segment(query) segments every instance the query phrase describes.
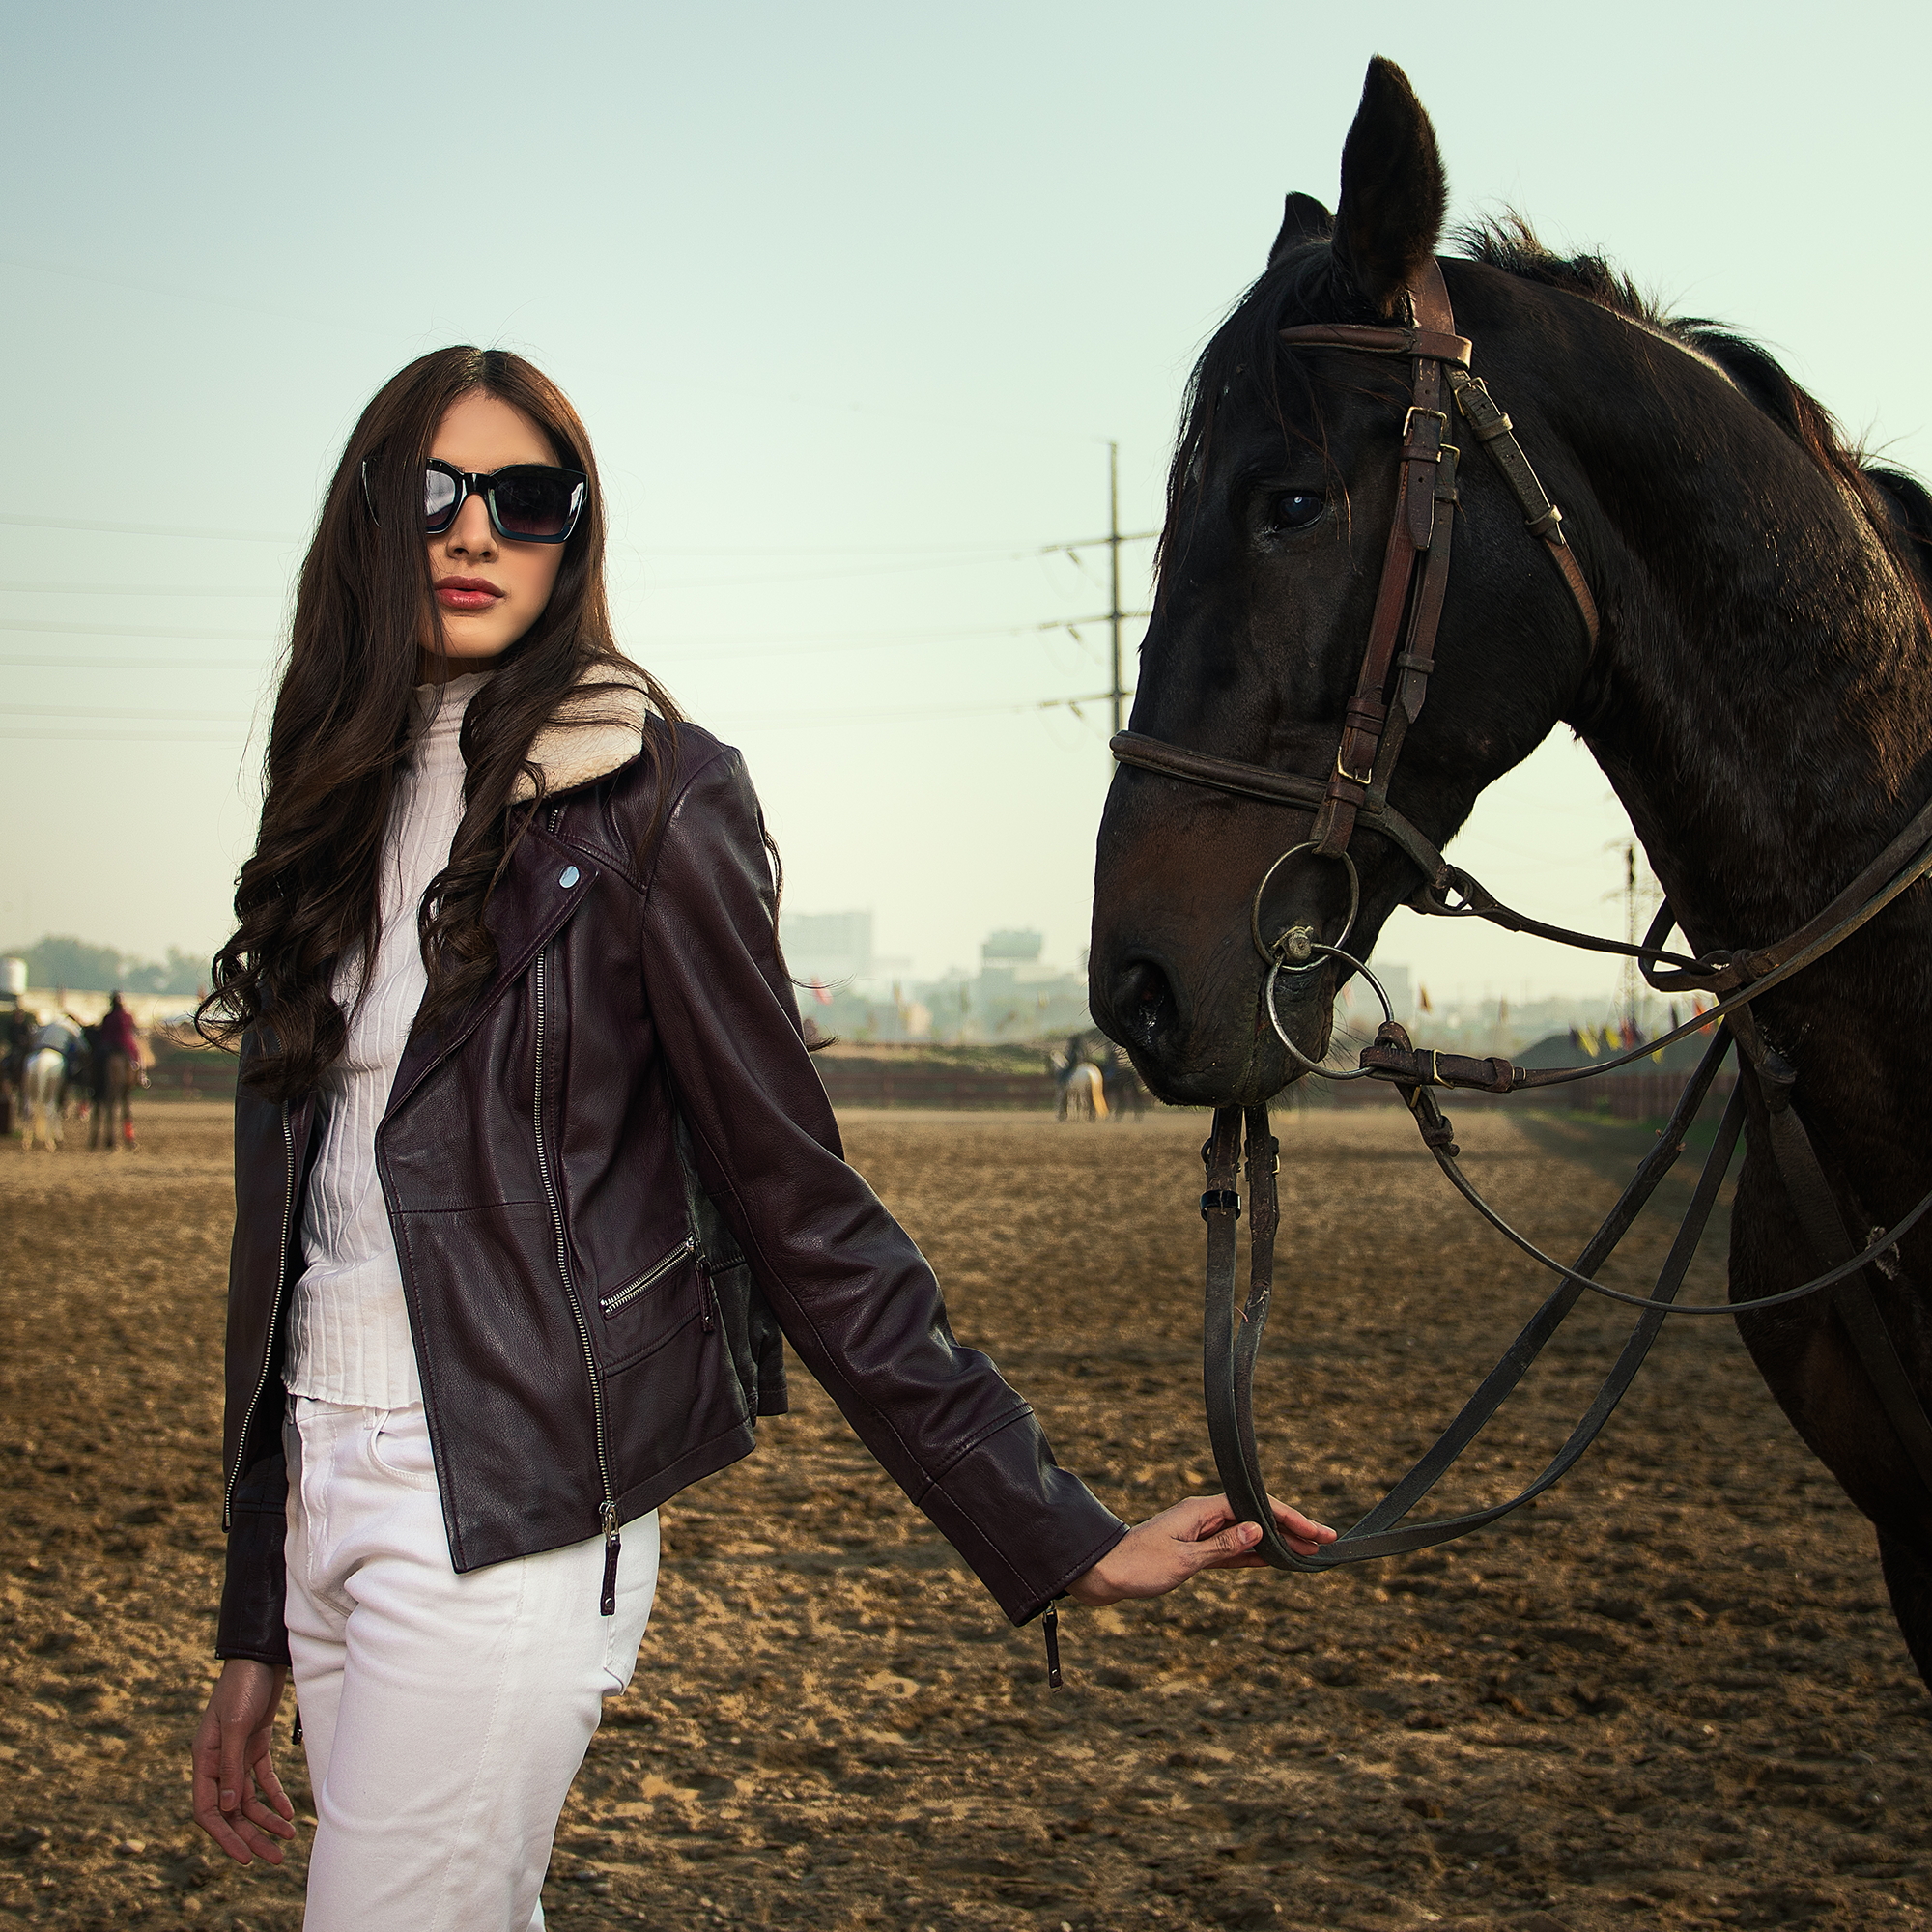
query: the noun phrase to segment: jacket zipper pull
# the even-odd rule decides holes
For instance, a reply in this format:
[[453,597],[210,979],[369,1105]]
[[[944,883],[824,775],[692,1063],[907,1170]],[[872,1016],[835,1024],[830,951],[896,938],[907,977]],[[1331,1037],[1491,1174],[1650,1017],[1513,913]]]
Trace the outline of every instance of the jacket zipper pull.
[[1063,1684],[1058,1642],[1058,1618],[1056,1606],[1050,1602],[1043,1614],[1042,1625],[1044,1637],[1049,1688],[1060,1690]]
[[697,1261],[697,1270],[700,1297],[700,1316],[703,1332],[708,1335],[714,1332],[715,1326],[710,1264],[707,1258],[700,1255]]
[[616,1607],[615,1587],[621,1539],[616,1508],[613,1502],[606,1501],[601,1508],[601,1523],[605,1540],[605,1557],[600,1610],[601,1615],[608,1617],[614,1616]]

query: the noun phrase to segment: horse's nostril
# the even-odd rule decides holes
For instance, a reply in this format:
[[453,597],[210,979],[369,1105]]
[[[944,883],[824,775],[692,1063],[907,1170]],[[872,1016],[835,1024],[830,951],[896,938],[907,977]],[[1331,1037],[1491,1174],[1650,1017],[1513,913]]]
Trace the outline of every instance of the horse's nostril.
[[1151,960],[1137,960],[1127,967],[1120,980],[1116,1011],[1131,1037],[1131,1044],[1146,1052],[1152,1052],[1174,1026],[1178,1011],[1172,988],[1164,971]]

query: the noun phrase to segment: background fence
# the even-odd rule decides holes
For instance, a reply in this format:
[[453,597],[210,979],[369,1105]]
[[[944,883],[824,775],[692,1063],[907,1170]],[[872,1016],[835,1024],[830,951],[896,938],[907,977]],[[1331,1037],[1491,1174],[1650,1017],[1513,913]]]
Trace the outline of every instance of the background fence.
[[[883,1055],[817,1055],[813,1062],[833,1105],[843,1108],[998,1111],[1052,1111],[1057,1103],[1057,1087],[1050,1074],[952,1065],[915,1054]],[[1625,1121],[1661,1120],[1671,1114],[1687,1076],[1684,1072],[1648,1068],[1616,1071],[1594,1080],[1504,1096],[1474,1091],[1435,1090],[1438,1101],[1448,1110],[1507,1106],[1591,1112]],[[237,1061],[233,1055],[166,1047],[150,1072],[150,1094],[156,1098],[234,1099]],[[1403,1105],[1397,1090],[1379,1081],[1310,1082],[1303,1105],[1351,1107]],[[1729,1070],[1717,1079],[1705,1112],[1720,1107],[1736,1081]]]

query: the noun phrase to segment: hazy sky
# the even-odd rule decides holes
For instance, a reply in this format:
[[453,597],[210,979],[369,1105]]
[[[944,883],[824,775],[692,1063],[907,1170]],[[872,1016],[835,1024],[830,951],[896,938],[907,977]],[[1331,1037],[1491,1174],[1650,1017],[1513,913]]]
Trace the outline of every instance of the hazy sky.
[[[1465,6],[1453,34],[1425,7],[902,6],[30,6],[0,0],[5,484],[0,484],[0,682],[11,831],[0,865],[0,944],[61,930],[144,952],[216,944],[254,824],[261,714],[295,568],[341,440],[370,393],[406,359],[451,340],[515,347],[559,379],[589,422],[611,497],[613,595],[622,638],[698,720],[747,750],[800,910],[874,909],[878,946],[930,972],[971,962],[989,928],[1036,924],[1067,966],[1086,941],[1094,828],[1108,775],[1105,711],[1040,708],[1103,687],[1105,636],[1038,629],[1104,607],[1102,559],[1041,554],[1104,527],[1107,439],[1121,442],[1123,523],[1151,528],[1183,378],[1206,334],[1261,266],[1290,186],[1334,201],[1341,143],[1372,51],[1400,60],[1436,121],[1458,219],[1514,203],[1554,242],[1602,247],[1672,303],[1760,337],[1848,423],[1921,471],[1932,468],[1927,384],[1910,348],[1932,293],[1918,204],[1928,33],[1920,8]],[[1497,893],[1567,923],[1615,923],[1622,816],[1584,753],[1555,743],[1493,788],[1453,853]],[[1380,949],[1439,990],[1606,990],[1614,975],[1576,954],[1399,914]],[[1148,545],[1129,552],[1129,598],[1144,603]]]

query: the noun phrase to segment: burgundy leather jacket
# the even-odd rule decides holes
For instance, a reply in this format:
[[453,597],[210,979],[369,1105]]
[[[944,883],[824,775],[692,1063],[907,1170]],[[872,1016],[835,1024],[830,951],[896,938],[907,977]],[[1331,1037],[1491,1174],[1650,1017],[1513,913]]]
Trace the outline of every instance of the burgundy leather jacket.
[[[557,753],[556,720],[532,749],[554,795],[517,848],[487,907],[500,960],[495,980],[458,1022],[412,1034],[376,1137],[376,1160],[401,1265],[452,1561],[458,1572],[605,1534],[607,1609],[620,1554],[619,1526],[753,1449],[754,1417],[784,1408],[780,1329],[881,1463],[960,1551],[1015,1623],[1028,1620],[1114,1546],[1124,1526],[1055,1461],[1032,1411],[984,1356],[954,1340],[931,1268],[862,1179],[842,1161],[835,1119],[802,1040],[796,1001],[775,943],[773,882],[756,801],[737,753],[689,724],[672,732],[639,706],[627,730],[582,729]],[[227,1567],[217,1654],[286,1662],[281,1364],[308,1169],[319,1138],[313,1101],[278,1107],[242,1086],[238,1101],[224,1446]],[[639,732],[654,732],[671,770],[668,808],[651,835],[659,789]]]

